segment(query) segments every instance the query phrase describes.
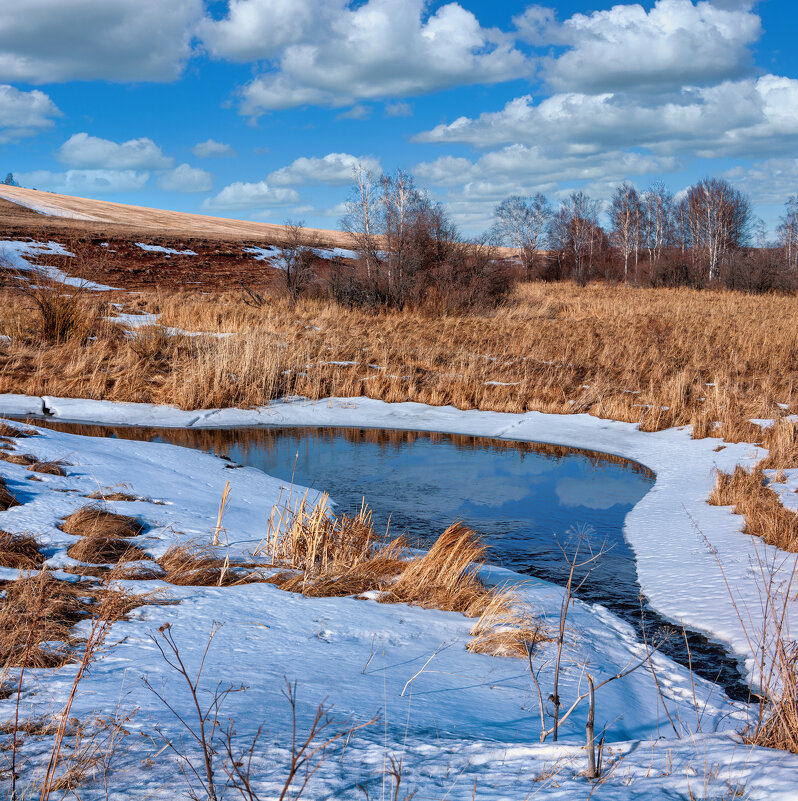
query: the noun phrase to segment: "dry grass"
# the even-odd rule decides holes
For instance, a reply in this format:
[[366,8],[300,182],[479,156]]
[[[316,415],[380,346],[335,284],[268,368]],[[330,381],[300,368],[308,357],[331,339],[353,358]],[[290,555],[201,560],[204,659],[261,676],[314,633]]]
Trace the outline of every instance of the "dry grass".
[[36,569],[42,565],[45,559],[44,555],[39,551],[39,544],[34,537],[24,534],[13,534],[0,530],[0,566],[24,570]]
[[326,495],[314,505],[308,504],[307,497],[293,507],[289,502],[273,514],[268,535],[256,550],[256,555],[270,559],[273,565],[289,568],[266,580],[284,590],[316,597],[339,597],[375,592],[379,601],[385,603],[405,603],[457,612],[480,619],[472,630],[473,641],[467,647],[475,652],[506,656],[526,656],[530,647],[545,638],[541,624],[529,613],[516,593],[507,589],[487,588],[478,577],[479,568],[484,562],[486,548],[476,533],[461,523],[456,523],[447,528],[423,556],[412,558],[404,538],[376,534],[370,511],[364,504],[356,516],[331,514]]
[[63,467],[65,463],[53,461],[36,461],[28,466],[28,470],[39,473],[65,477],[67,474]]
[[399,577],[390,588],[390,600],[416,604],[424,607],[461,612],[470,617],[483,614],[493,599],[477,576],[478,569],[484,562],[487,549],[474,531],[458,522],[448,527],[422,557],[407,562]]
[[113,539],[123,539],[138,536],[143,530],[142,524],[135,518],[110,512],[100,506],[90,505],[82,508],[71,514],[62,521],[61,528],[65,533],[83,537]]
[[9,463],[24,466],[29,466],[33,464],[37,461],[35,457],[29,454],[19,454],[11,452],[6,453],[0,453],[0,459]]
[[273,507],[267,538],[259,547],[259,552],[268,556],[274,563],[301,570],[310,574],[327,574],[354,567],[361,563],[374,557],[373,549],[384,540],[374,530],[371,512],[364,504],[357,515],[331,515],[329,507],[329,496],[324,493],[316,504],[310,504],[305,496],[294,509],[290,504]]
[[82,537],[77,543],[69,547],[67,551],[68,556],[78,561],[91,564],[115,564],[121,562],[127,562],[143,560],[148,558],[145,552],[125,539],[96,535]]
[[106,501],[119,501],[132,502],[140,500],[137,496],[119,491],[100,491],[98,490],[86,496],[88,499]]
[[14,341],[0,358],[0,391],[178,404],[185,408],[262,404],[285,393],[314,397],[365,395],[390,401],[414,401],[511,412],[534,410],[561,413],[581,412],[641,423],[646,430],[693,423],[697,432],[734,438],[763,435],[747,418],[781,416],[777,402],[795,404],[796,371],[792,334],[798,325],[798,310],[791,297],[742,295],[726,292],[591,286],[526,284],[519,286],[505,306],[493,312],[438,316],[407,310],[369,312],[343,309],[323,300],[302,299],[294,306],[277,297],[261,310],[245,305],[238,294],[191,295],[187,293],[141,296],[146,310],[162,313],[162,323],[192,331],[246,333],[225,339],[177,337],[159,345],[160,357],[141,360],[115,325],[94,332],[98,339],[85,344],[43,347]]
[[798,514],[784,507],[778,496],[767,484],[767,478],[760,465],[751,472],[738,465],[732,474],[719,471],[716,477],[716,485],[709,499],[710,504],[718,506],[732,506],[735,513],[745,516],[744,533],[760,537],[767,543],[786,550],[798,551]]
[[7,438],[25,438],[34,436],[38,436],[38,432],[31,430],[24,431],[16,428],[4,422],[0,422],[0,437]]
[[0,665],[7,667],[58,667],[71,660],[75,642],[70,630],[77,622],[89,616],[92,605],[98,597],[98,588],[84,583],[68,583],[56,580],[46,569],[4,584],[5,595],[0,601]]
[[768,457],[760,463],[760,467],[767,469],[775,469],[780,470],[792,468],[798,468],[798,422],[787,420],[781,420],[766,431],[763,444],[769,451]]
[[197,541],[193,541],[171,546],[161,558],[156,561],[163,571],[162,580],[178,586],[232,586],[265,581],[259,570],[248,570],[246,565],[220,558],[213,548]]
[[531,614],[526,605],[521,601],[516,588],[504,587],[493,592],[488,603],[471,632],[472,639],[466,646],[469,651],[496,656],[526,658],[538,643],[551,640],[547,628],[540,618]]
[[789,751],[798,755],[798,644],[783,639],[778,643],[776,657],[778,681],[778,692],[766,704],[765,714],[763,718],[749,742],[759,746]]
[[0,511],[5,511],[13,507],[20,505],[16,498],[8,489],[3,478],[0,476]]

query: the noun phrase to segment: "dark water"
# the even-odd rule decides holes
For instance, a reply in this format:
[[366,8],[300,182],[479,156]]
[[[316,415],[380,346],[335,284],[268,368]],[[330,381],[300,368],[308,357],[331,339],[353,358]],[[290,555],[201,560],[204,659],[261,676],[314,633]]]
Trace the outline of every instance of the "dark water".
[[[562,550],[570,554],[579,542],[581,559],[604,548],[606,552],[594,564],[577,593],[580,598],[603,604],[652,639],[665,630],[665,623],[641,597],[634,556],[622,533],[625,516],[653,485],[654,477],[646,468],[620,458],[559,447],[462,436],[363,429],[312,428],[196,430],[174,429],[145,429],[65,424],[47,421],[43,424],[79,434],[168,442],[227,456],[233,463],[252,466],[286,481],[327,491],[342,511],[358,511],[364,498],[372,510],[378,528],[389,525],[393,535],[402,532],[421,546],[429,545],[452,521],[461,520],[482,534],[490,549],[490,562],[563,585],[570,569]],[[706,679],[720,683],[731,697],[747,701],[749,694],[736,661],[720,646],[693,632],[686,632],[694,671]],[[686,666],[689,658],[682,629],[677,630],[661,650]],[[575,583],[583,579],[585,570],[576,574]]]

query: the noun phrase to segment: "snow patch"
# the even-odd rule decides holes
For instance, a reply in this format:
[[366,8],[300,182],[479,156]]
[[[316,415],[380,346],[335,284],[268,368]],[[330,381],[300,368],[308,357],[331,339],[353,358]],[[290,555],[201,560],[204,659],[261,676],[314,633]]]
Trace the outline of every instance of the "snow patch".
[[135,245],[146,252],[159,253],[173,255],[177,255],[194,256],[199,255],[194,251],[189,249],[183,250],[178,250],[157,245],[148,244],[139,242],[136,242]]
[[58,243],[51,241],[44,243],[33,241],[21,241],[5,240],[0,242],[0,263],[14,270],[41,275],[52,281],[68,286],[97,291],[112,291],[118,288],[70,276],[54,266],[32,264],[27,259],[53,255],[72,257],[76,256]]

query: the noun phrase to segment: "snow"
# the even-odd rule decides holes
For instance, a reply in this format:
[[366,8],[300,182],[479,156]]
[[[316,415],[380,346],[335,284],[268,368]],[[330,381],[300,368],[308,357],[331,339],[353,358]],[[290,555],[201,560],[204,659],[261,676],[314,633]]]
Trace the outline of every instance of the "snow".
[[189,249],[183,250],[178,250],[157,245],[148,244],[139,242],[135,242],[136,246],[147,252],[158,253],[172,255],[179,255],[194,256],[199,255],[194,251]]
[[359,258],[359,254],[355,251],[337,247],[333,248],[327,249],[314,249],[314,253],[319,257],[323,259],[332,260],[341,258],[346,259],[355,260]]
[[[172,756],[161,751],[166,740],[178,743],[183,733],[175,719],[141,681],[144,675],[181,715],[191,715],[190,697],[159,656],[151,638],[168,622],[191,670],[197,669],[213,620],[223,623],[205,663],[203,691],[211,691],[219,681],[248,688],[229,696],[222,711],[223,728],[234,719],[237,745],[244,745],[265,721],[265,760],[258,768],[258,791],[271,799],[285,774],[290,716],[281,692],[284,677],[297,681],[299,727],[304,731],[322,699],[334,704],[337,717],[361,723],[380,712],[380,723],[351,737],[344,758],[327,760],[314,778],[310,798],[356,799],[355,784],[369,782],[370,798],[382,797],[383,765],[392,757],[403,760],[403,788],[423,799],[517,801],[535,792],[559,800],[588,797],[592,785],[583,777],[586,707],[580,707],[563,726],[560,743],[539,743],[536,701],[525,661],[470,654],[465,648],[473,622],[458,614],[351,598],[306,598],[263,583],[233,587],[173,587],[154,582],[127,582],[131,589],[145,591],[163,586],[179,605],[141,607],[112,628],[110,643],[81,685],[71,716],[86,721],[94,713],[132,715],[125,727],[129,732],[109,777],[110,799],[170,799],[183,794],[183,780]],[[210,540],[225,482],[231,482],[230,502],[223,518],[232,556],[250,550],[265,534],[265,522],[284,484],[251,467],[230,471],[221,458],[166,444],[83,437],[40,428],[40,436],[18,441],[17,447],[43,460],[71,461],[67,477],[44,475],[35,483],[23,467],[2,462],[0,470],[23,504],[0,514],[0,528],[39,534],[53,568],[72,563],[64,551],[75,539],[57,529],[59,519],[87,502],[83,496],[103,487],[122,487],[142,500],[108,503],[110,510],[136,515],[149,525],[136,542],[155,558],[177,539]],[[688,798],[688,788],[702,798],[721,798],[731,787],[744,787],[746,798],[793,799],[798,775],[798,757],[744,745],[735,732],[745,723],[747,710],[667,658],[653,656],[663,696],[659,702],[651,673],[643,668],[597,692],[597,729],[607,726],[609,775],[593,796],[605,800]],[[392,427],[483,430],[511,438],[584,436],[599,442],[617,436],[619,450],[643,449],[644,437],[656,440],[647,448],[652,461],[662,451],[657,486],[645,498],[673,495],[667,461],[687,451],[684,431],[645,434],[602,421],[543,416],[466,413],[411,404],[390,405],[360,400],[282,403],[265,410],[196,413],[152,406],[45,398],[46,406],[59,417],[142,424],[210,426],[247,415],[276,423],[351,424],[358,419]],[[641,658],[642,648],[632,629],[601,606],[576,602],[570,612],[560,696],[570,700],[584,687],[583,664],[601,681]],[[20,709],[23,717],[53,712],[69,693],[75,666],[53,671],[28,671]],[[515,582],[536,614],[556,621],[563,593],[557,586],[489,567],[484,574],[488,582]],[[551,688],[553,643],[541,645],[534,657],[544,688]],[[106,798],[101,777],[80,787],[81,798],[92,801]],[[1,396],[2,408],[18,408],[26,402],[18,396]],[[14,698],[0,702],[0,719],[14,715]],[[26,756],[50,746],[29,737]],[[664,703],[682,737],[678,740],[660,704]]]
[[143,327],[156,325],[160,315],[152,313],[119,313],[113,317],[106,318],[107,320],[124,326],[128,332]]
[[244,252],[247,253],[252,254],[257,261],[265,261],[282,256],[282,249],[276,246],[272,245],[267,248],[253,247],[244,248]]
[[63,208],[54,203],[50,203],[43,197],[38,197],[34,200],[27,197],[23,199],[17,193],[6,191],[5,187],[0,184],[0,196],[14,204],[28,208],[41,214],[47,216],[53,216],[70,219],[103,222],[101,218],[85,214],[80,214]]
[[0,244],[0,263],[14,270],[33,273],[45,276],[51,280],[64,285],[97,291],[113,291],[117,288],[70,276],[53,266],[31,264],[27,259],[51,255],[74,257],[74,254],[68,251],[61,245],[52,241],[47,242],[2,240]]
[[[390,404],[367,398],[334,398],[318,401],[289,399],[256,409],[216,409],[187,411],[155,405],[44,397],[44,405],[57,419],[105,424],[210,428],[244,426],[348,426],[442,432],[565,445],[603,452],[634,460],[650,468],[658,476],[654,487],[628,514],[623,531],[636,556],[639,582],[651,604],[663,617],[725,643],[743,660],[752,679],[755,667],[747,635],[736,610],[754,633],[762,624],[758,565],[778,558],[779,551],[742,532],[743,519],[728,508],[708,506],[716,469],[731,472],[738,463],[751,468],[766,452],[746,443],[725,443],[724,450],[716,451],[719,439],[692,440],[688,427],[651,433],[639,431],[634,424],[601,419],[584,414],[554,415],[532,412],[521,414],[472,411],[410,403]],[[793,604],[789,609],[794,631],[796,610]],[[792,563],[789,559],[781,569],[786,572]],[[735,590],[732,600],[727,585]]]
[[[354,251],[337,247],[333,248],[316,248],[312,251],[317,257],[328,260],[343,259],[348,259],[355,260],[360,256]],[[259,247],[250,247],[244,248],[244,252],[253,255],[256,260],[261,261],[268,261],[282,256],[283,252],[282,248],[274,245],[271,245],[265,248]],[[272,266],[278,269],[283,269],[277,264],[272,264]]]
[[[125,333],[130,336],[134,336],[134,331],[143,327],[159,325],[160,314],[148,313],[118,313],[116,316],[104,318],[107,320],[121,325],[125,327]],[[203,336],[217,338],[227,338],[235,335],[231,332],[190,332],[177,327],[163,327],[168,336],[183,336],[194,337]]]

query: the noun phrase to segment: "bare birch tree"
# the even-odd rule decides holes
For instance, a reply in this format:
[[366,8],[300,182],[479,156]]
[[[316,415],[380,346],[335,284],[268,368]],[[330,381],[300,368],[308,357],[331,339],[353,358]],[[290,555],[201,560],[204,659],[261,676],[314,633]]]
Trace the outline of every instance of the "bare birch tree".
[[566,200],[562,201],[560,208],[553,218],[551,229],[553,241],[557,243],[562,258],[568,258],[572,263],[574,280],[581,285],[587,284],[592,269],[594,256],[604,235],[598,224],[599,202],[591,199],[582,191],[574,191]]
[[353,168],[353,188],[349,199],[346,203],[346,211],[342,221],[342,228],[353,237],[356,249],[365,265],[368,281],[372,280],[377,261],[376,235],[378,227],[379,205],[379,189],[376,177],[360,163]]
[[541,192],[529,197],[515,196],[508,197],[497,206],[494,213],[496,220],[494,228],[500,239],[517,251],[522,266],[528,273],[533,271],[538,251],[544,248],[547,230],[552,216],[552,209],[546,197]]
[[611,201],[610,212],[610,218],[612,225],[611,237],[614,244],[620,252],[624,260],[624,282],[628,282],[629,266],[630,258],[633,258],[635,270],[635,282],[638,276],[637,271],[638,257],[641,238],[641,226],[643,213],[641,199],[635,187],[627,182],[623,182],[616,190]]
[[644,194],[644,240],[649,258],[649,268],[651,273],[659,261],[665,248],[672,244],[674,233],[673,195],[666,187],[662,181],[657,181],[650,186]]
[[314,277],[313,265],[315,258],[314,248],[318,246],[318,242],[310,240],[307,232],[302,221],[287,220],[284,225],[285,233],[284,241],[277,255],[272,258],[272,263],[280,272],[281,280],[292,302],[296,301],[299,296],[307,289]]
[[791,196],[785,206],[785,211],[777,228],[777,233],[779,244],[783,251],[784,263],[788,272],[793,273],[798,272],[798,196]]
[[719,279],[722,261],[727,254],[745,245],[750,237],[751,217],[750,201],[745,194],[737,190],[724,179],[706,178],[688,190],[686,201],[691,243],[694,257],[702,259],[705,274],[710,282]]

